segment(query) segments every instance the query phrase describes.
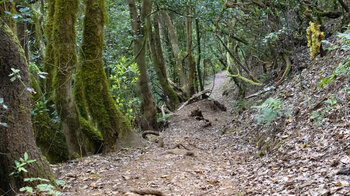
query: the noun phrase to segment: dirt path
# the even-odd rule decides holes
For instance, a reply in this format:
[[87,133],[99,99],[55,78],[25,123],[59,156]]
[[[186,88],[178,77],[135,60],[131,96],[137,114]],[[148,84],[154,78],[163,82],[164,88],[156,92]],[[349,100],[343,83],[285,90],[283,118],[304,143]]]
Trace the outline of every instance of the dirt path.
[[[64,188],[64,195],[138,195],[131,191],[157,190],[166,195],[234,195],[241,191],[237,189],[239,182],[237,166],[249,160],[250,147],[246,143],[228,132],[232,131],[228,125],[233,120],[229,112],[220,110],[211,100],[203,100],[187,106],[170,117],[168,128],[162,132],[160,138],[151,138],[146,147],[141,149],[125,149],[119,152],[107,155],[97,155],[70,162],[59,167],[54,168],[60,179],[65,180],[67,184]],[[214,88],[211,97],[229,107],[230,100],[221,96],[223,91],[229,80],[222,71],[216,75]],[[195,109],[202,112],[203,118],[190,115]]]

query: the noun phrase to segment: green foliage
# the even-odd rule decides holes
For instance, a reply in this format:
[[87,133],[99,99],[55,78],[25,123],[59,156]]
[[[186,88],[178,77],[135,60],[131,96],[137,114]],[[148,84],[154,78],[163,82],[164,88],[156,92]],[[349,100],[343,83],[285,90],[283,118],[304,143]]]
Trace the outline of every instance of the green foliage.
[[168,118],[172,116],[173,114],[174,113],[170,113],[166,114],[163,116],[158,117],[157,119],[157,123],[162,124],[166,122]]
[[312,114],[312,119],[313,119],[315,124],[318,126],[322,126],[322,121],[325,117],[326,112],[328,112],[332,110],[338,104],[338,100],[336,95],[331,95],[330,98],[324,101],[327,105],[327,107],[325,108],[323,108],[318,111],[312,111],[311,116]]
[[291,112],[287,109],[286,109],[281,100],[273,98],[268,98],[262,105],[258,106],[252,106],[252,108],[254,108],[258,109],[258,114],[256,118],[257,118],[258,124],[264,124],[268,126],[279,117],[286,115],[287,115]]
[[[30,178],[24,178],[23,181],[26,182],[44,182],[39,184],[34,187],[28,186],[23,187],[19,189],[20,191],[25,193],[28,195],[35,195],[39,194],[41,195],[43,193],[51,195],[58,195],[62,194],[60,192],[56,190],[56,187],[52,185],[46,183],[50,183],[50,180],[42,178],[28,177]],[[21,157],[20,156],[19,161],[15,160],[14,172],[13,172],[9,175],[12,176],[19,177],[19,176],[23,171],[23,173],[27,173],[28,171],[24,168],[27,166],[32,163],[36,161],[37,160],[30,160],[27,152],[25,152],[23,158]],[[59,185],[65,184],[61,180]]]
[[110,82],[112,95],[116,102],[118,106],[124,114],[129,120],[135,120],[135,112],[134,108],[136,108],[139,104],[139,100],[136,95],[136,88],[139,75],[139,71],[136,63],[127,66],[127,61],[125,57],[123,57],[120,63],[110,65],[111,71]]
[[25,168],[25,166],[36,161],[37,160],[29,160],[28,157],[27,151],[26,153],[25,151],[23,159],[21,156],[19,160],[20,161],[15,160],[14,172],[10,173],[10,176],[13,176],[18,177],[20,173],[25,172],[25,173],[28,172]]
[[21,80],[21,76],[20,71],[19,69],[11,68],[12,73],[8,75],[11,77],[10,80],[12,82],[14,82],[16,79]]
[[[10,16],[18,21],[23,22],[32,22],[32,21],[31,17],[33,16],[32,11],[29,4],[31,2],[28,0],[24,0],[26,1],[20,1],[21,5],[17,5],[18,8],[16,13],[12,13],[9,11],[4,11],[4,13]],[[0,1],[0,4],[5,2],[9,2],[11,3],[15,1],[13,0],[2,0],[4,1]]]
[[350,76],[350,58],[349,58],[344,62],[339,64],[337,68],[334,70],[332,75],[328,76],[321,81],[318,85],[319,88],[322,88],[336,79],[337,77],[342,76]]

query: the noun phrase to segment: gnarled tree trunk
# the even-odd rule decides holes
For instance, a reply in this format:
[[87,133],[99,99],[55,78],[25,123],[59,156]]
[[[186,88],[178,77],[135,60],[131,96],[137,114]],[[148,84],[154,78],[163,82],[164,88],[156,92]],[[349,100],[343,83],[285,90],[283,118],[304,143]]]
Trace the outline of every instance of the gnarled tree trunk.
[[82,51],[82,63],[79,67],[77,80],[82,80],[83,95],[86,100],[86,105],[93,121],[96,123],[99,130],[102,134],[104,139],[104,151],[107,152],[113,150],[118,139],[122,141],[125,137],[130,136],[131,130],[130,122],[126,119],[117,107],[110,93],[106,75],[103,64],[102,52],[104,43],[104,36],[103,36],[105,17],[105,0],[85,0],[86,8],[84,23]]

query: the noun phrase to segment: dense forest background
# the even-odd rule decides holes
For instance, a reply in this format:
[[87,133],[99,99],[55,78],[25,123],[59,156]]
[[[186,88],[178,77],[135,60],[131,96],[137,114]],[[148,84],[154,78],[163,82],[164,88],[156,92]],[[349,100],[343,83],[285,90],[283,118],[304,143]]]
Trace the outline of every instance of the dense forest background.
[[[26,0],[22,1],[10,0],[1,0],[0,5],[0,123],[0,194],[7,193],[25,186],[22,178],[32,176],[53,180],[52,172],[47,162],[58,163],[92,154],[113,152],[137,140],[139,132],[158,134],[166,124],[166,119],[181,106],[196,98],[204,96],[208,91],[206,87],[217,72],[225,71],[234,86],[235,95],[231,103],[235,106],[235,113],[240,114],[247,109],[246,101],[281,85],[289,77],[307,68],[297,54],[307,47],[310,60],[325,56],[333,45],[325,39],[337,34],[347,43],[350,38],[346,31],[350,22],[349,2],[341,0],[317,0],[313,1],[299,0],[253,0],[249,1],[197,0],[127,0]],[[29,165],[28,173],[20,178],[21,174],[11,175],[15,162],[26,154],[27,158],[21,162]],[[273,110],[261,115],[257,122],[269,124],[276,118],[283,116],[281,111]],[[333,75],[323,80],[321,86],[327,84],[337,76]],[[276,99],[256,109],[261,110],[276,103]],[[26,162],[28,155],[37,162],[30,164]]]

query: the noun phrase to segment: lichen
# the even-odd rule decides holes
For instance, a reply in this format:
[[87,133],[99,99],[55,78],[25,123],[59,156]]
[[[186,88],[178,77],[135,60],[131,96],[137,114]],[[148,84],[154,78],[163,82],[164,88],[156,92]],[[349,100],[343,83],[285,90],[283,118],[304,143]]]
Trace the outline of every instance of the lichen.
[[324,32],[321,32],[320,29],[320,25],[318,24],[316,24],[310,21],[310,25],[307,29],[307,37],[308,43],[307,45],[310,49],[310,54],[311,58],[315,58],[316,56],[322,52],[322,40],[326,39],[325,38],[325,36]]

